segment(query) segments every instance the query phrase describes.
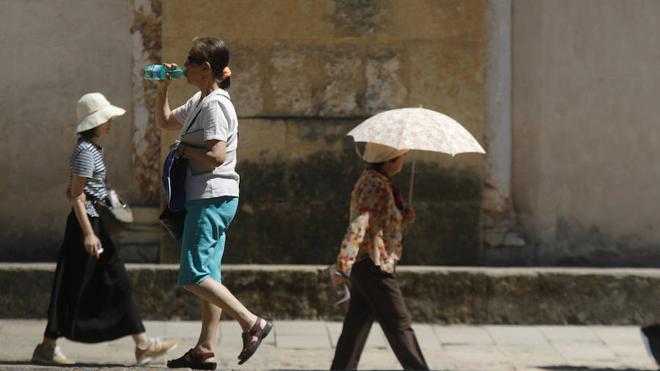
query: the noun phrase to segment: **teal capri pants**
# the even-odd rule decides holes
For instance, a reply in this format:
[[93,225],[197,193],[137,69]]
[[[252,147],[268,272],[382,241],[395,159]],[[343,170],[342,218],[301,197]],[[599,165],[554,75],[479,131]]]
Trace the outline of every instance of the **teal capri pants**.
[[226,235],[225,233],[236,213],[238,204],[238,197],[215,197],[217,198],[190,200],[185,203],[186,211],[182,243],[178,284],[183,286],[190,285],[197,285],[210,277],[221,283],[221,262],[224,251]]

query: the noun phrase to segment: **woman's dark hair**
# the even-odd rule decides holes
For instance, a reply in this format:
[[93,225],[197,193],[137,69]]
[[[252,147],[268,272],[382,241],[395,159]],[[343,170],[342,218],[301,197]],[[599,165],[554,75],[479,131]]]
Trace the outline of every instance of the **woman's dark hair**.
[[95,127],[78,133],[80,139],[87,141],[91,141],[96,135],[96,131],[97,127]]
[[371,163],[368,165],[370,169],[376,170],[377,171],[381,171],[382,173],[385,164],[387,163],[385,162],[380,162],[378,163]]
[[230,86],[230,77],[224,78],[223,73],[224,68],[228,66],[229,60],[229,51],[222,40],[214,37],[198,37],[193,40],[193,45],[189,52],[189,58],[195,61],[207,61],[210,63],[213,75],[217,81],[218,79],[221,89],[228,89]]
[[383,171],[384,167],[386,163],[390,163],[395,161],[401,157],[402,156],[399,156],[394,158],[383,162],[373,163],[369,163],[369,165],[368,165],[371,169],[379,171]]

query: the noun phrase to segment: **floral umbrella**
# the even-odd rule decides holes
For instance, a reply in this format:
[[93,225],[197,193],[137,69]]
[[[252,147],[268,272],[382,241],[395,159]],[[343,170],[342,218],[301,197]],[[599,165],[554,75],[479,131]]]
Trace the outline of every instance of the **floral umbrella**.
[[[484,149],[474,137],[460,124],[455,120],[448,116],[438,112],[422,108],[401,108],[379,113],[366,120],[351,130],[347,135],[353,137],[356,142],[372,142],[400,149],[429,151],[446,153],[454,156],[461,153],[485,153]],[[409,202],[412,203],[412,194],[415,162],[413,157],[409,195]]]

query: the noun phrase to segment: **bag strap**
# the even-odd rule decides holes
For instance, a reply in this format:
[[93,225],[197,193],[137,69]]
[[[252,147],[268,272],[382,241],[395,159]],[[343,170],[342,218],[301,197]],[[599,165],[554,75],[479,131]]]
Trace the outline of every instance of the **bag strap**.
[[[201,113],[202,109],[200,108],[198,112],[195,115],[188,126],[184,132],[184,136],[186,134],[188,134],[188,132],[194,123],[196,119],[199,115]],[[227,99],[231,102],[231,99],[228,97],[222,94],[219,95]],[[200,103],[198,104],[201,104],[201,100]]]
[[201,113],[202,109],[200,107],[200,109],[195,115],[188,126],[184,132],[184,135],[188,133],[189,129],[191,128],[194,123],[196,119],[199,115]]

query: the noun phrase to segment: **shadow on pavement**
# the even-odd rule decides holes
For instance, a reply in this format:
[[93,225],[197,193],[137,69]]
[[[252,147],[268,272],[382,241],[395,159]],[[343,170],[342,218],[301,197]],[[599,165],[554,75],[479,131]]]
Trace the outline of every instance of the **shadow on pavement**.
[[627,368],[616,368],[602,367],[580,366],[574,366],[558,365],[553,366],[535,366],[539,369],[557,371],[647,371],[647,369]]
[[112,363],[96,363],[82,362],[71,365],[45,365],[34,363],[30,361],[14,360],[0,360],[0,369],[3,369],[8,366],[24,366],[18,368],[51,369],[56,369],[60,370],[76,368],[77,369],[117,369],[140,368],[140,369],[147,368],[165,368],[165,365],[143,365]]

